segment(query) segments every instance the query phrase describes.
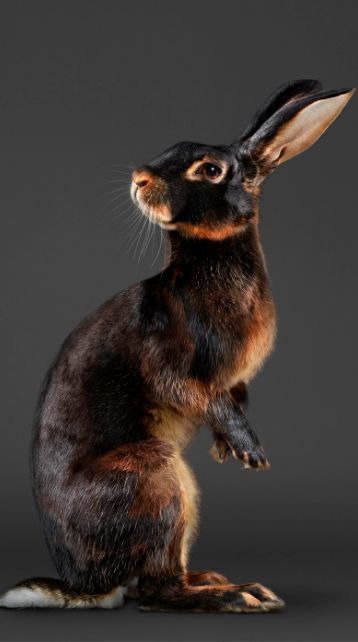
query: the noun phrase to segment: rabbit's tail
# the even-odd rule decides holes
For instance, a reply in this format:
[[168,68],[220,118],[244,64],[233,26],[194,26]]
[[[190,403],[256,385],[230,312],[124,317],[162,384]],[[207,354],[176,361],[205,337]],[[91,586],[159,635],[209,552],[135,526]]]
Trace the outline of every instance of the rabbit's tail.
[[59,580],[47,578],[33,578],[19,583],[2,595],[0,597],[0,607],[7,608],[62,608],[77,609],[98,608],[109,609],[123,607],[124,597],[128,589],[126,586],[118,586],[114,588],[109,592],[104,594],[85,594],[77,593],[68,588]]

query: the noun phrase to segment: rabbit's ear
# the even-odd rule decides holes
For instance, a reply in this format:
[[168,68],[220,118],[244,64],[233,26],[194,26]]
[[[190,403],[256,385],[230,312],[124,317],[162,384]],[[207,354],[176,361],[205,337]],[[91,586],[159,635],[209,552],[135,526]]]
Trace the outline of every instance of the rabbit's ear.
[[252,120],[243,133],[240,140],[243,141],[252,136],[259,128],[267,120],[277,111],[286,104],[293,100],[322,90],[322,86],[319,81],[310,79],[301,79],[282,83],[275,92],[271,94],[261,108],[257,111]]
[[323,91],[292,99],[287,102],[270,116],[252,135],[235,144],[243,164],[244,173],[247,164],[247,177],[258,183],[269,174],[280,164],[309,148],[324,132],[336,118],[351,98],[356,89],[344,89],[327,92]]

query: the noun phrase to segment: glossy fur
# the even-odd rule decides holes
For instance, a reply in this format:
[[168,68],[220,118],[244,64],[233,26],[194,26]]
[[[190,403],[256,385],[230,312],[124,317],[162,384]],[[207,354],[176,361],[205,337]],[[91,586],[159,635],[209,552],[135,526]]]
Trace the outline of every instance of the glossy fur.
[[[41,594],[43,603],[34,599],[33,606],[120,606],[125,588],[138,577],[136,593],[144,610],[260,612],[282,608],[282,601],[260,584],[234,585],[217,573],[187,571],[188,552],[198,523],[198,490],[192,473],[183,458],[183,450],[202,424],[207,426],[215,437],[211,455],[222,463],[231,453],[247,467],[264,469],[269,466],[260,442],[245,417],[247,386],[273,348],[275,336],[275,314],[258,229],[259,184],[279,163],[290,143],[280,143],[286,127],[313,102],[347,95],[348,91],[322,93],[317,81],[297,81],[281,86],[255,118],[240,140],[227,147],[180,142],[133,174],[132,196],[145,213],[167,230],[168,261],[161,273],[114,296],[86,319],[66,339],[44,382],[35,420],[32,453],[33,488],[48,546],[61,581],[31,580],[11,589],[0,602],[4,606],[31,606],[31,601],[21,603],[20,595]],[[271,156],[272,141],[284,147]],[[324,107],[326,121],[332,116]]]

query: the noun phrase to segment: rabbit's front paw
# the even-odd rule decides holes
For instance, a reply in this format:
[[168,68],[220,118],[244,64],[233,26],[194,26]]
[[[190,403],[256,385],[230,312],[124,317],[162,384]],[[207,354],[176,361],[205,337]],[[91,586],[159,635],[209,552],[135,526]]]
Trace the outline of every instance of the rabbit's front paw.
[[242,418],[241,425],[230,431],[226,440],[231,449],[233,456],[244,464],[244,468],[251,468],[255,469],[266,470],[270,468],[270,464],[267,460],[264,450],[255,432],[254,432],[246,418]]
[[239,430],[232,435],[224,435],[219,433],[215,434],[215,440],[213,445],[210,450],[211,456],[219,463],[224,463],[228,458],[231,452],[235,458],[243,463],[245,468],[265,470],[269,469],[270,465],[267,459],[262,446],[252,429]]
[[243,448],[232,448],[232,453],[235,458],[243,462],[245,470],[251,468],[255,469],[266,470],[270,468],[270,464],[267,459],[263,449],[261,445],[254,445],[248,447],[244,446]]

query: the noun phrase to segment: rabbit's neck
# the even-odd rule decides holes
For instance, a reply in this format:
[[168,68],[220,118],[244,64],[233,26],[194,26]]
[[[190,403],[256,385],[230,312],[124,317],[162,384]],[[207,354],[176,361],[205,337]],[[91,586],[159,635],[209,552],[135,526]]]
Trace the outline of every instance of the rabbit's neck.
[[239,285],[253,278],[260,278],[265,282],[267,278],[266,265],[259,238],[257,224],[248,224],[246,228],[238,234],[220,241],[184,237],[177,233],[172,231],[168,233],[167,264],[168,268],[175,268],[183,271],[188,279],[189,274],[194,282],[213,287],[216,282],[220,288],[227,284],[235,283]]

